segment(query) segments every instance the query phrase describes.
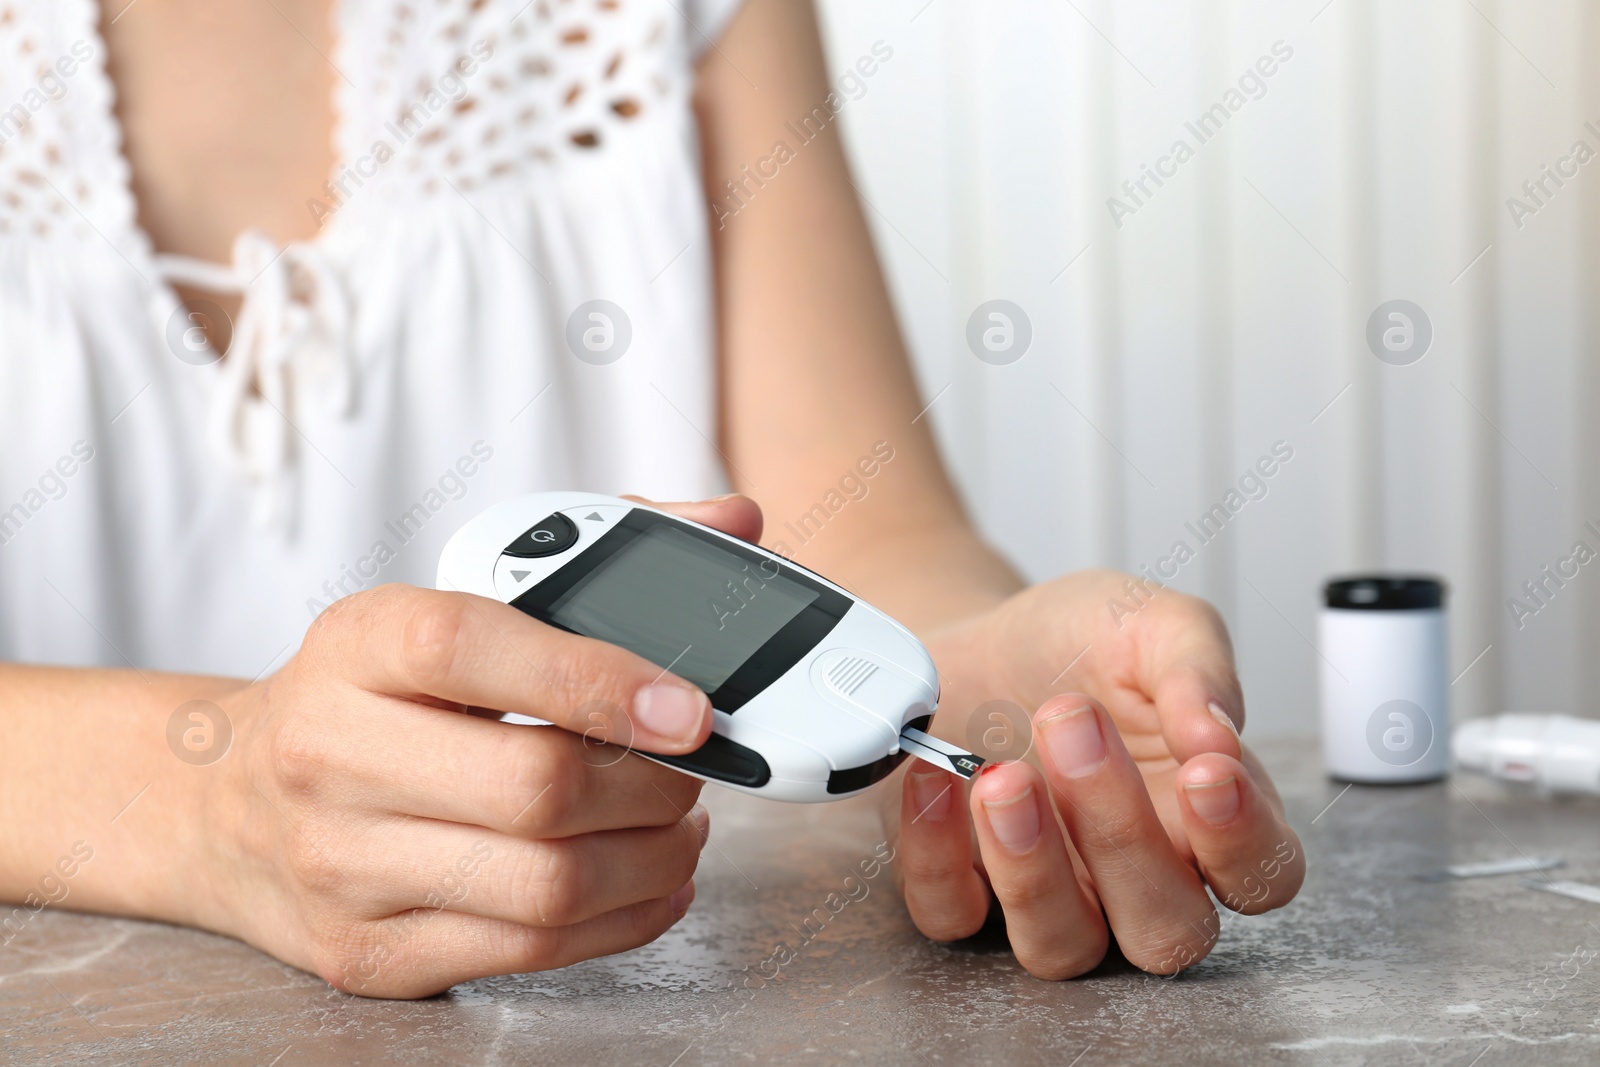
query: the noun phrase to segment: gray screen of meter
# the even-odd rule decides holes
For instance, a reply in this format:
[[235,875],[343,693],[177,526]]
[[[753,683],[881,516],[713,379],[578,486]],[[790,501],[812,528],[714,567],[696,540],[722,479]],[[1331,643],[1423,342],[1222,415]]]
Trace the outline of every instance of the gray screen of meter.
[[624,647],[713,693],[752,655],[820,595],[780,574],[776,564],[752,562],[682,530],[662,524],[640,534],[551,604],[550,618],[573,631]]

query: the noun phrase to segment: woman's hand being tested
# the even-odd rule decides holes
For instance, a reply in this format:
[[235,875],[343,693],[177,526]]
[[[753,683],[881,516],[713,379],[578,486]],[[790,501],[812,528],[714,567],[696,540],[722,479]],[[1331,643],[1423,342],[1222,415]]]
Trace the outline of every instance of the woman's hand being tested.
[[946,941],[975,934],[998,903],[1018,962],[1040,977],[1058,979],[1081,975],[1101,963],[1114,937],[1124,957],[1147,972],[1169,975],[1201,960],[1215,944],[1223,926],[1207,890],[1231,910],[1252,914],[1282,906],[1296,895],[1306,871],[1301,845],[1262,766],[1238,739],[1244,709],[1227,633],[1217,613],[1202,601],[1105,571],[1089,571],[1030,588],[933,640],[936,658],[949,679],[937,730],[976,748],[986,730],[1015,731],[1017,761],[989,763],[971,783],[923,764],[909,763],[899,788],[886,797],[885,824],[898,835],[897,875],[913,920],[927,936]]

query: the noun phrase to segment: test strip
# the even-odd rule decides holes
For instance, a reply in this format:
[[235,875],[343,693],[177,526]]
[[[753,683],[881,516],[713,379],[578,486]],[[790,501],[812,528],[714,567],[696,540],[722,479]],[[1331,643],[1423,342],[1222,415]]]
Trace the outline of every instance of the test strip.
[[1569,880],[1544,881],[1526,878],[1520,880],[1520,884],[1530,888],[1565,896],[1590,903],[1600,904],[1600,886]]
[[1427,872],[1416,875],[1417,880],[1431,882],[1541,871],[1564,866],[1564,858],[1553,856],[1521,857],[1501,860],[1451,865],[1439,870]]
[[905,727],[900,734],[900,746],[903,751],[933,765],[969,779],[976,775],[986,760],[913,727]]

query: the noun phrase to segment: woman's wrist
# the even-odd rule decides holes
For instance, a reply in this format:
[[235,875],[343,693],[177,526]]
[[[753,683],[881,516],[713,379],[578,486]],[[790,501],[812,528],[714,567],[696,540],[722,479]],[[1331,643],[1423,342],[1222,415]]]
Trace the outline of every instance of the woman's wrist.
[[851,590],[913,630],[924,642],[998,606],[1027,585],[1014,569],[964,521],[917,529],[875,527],[860,532],[856,539],[828,554],[801,555],[799,562],[848,584]]
[[991,658],[986,650],[991,637],[988,624],[993,608],[952,621],[920,635],[939,671],[944,692],[940,702],[945,705],[951,695],[984,692],[988,686],[988,664]]
[[[24,831],[10,836],[0,857],[0,898],[25,902],[32,892],[53,906],[197,924],[196,914],[215,915],[218,895],[211,886],[208,853],[209,788],[218,776],[218,765],[195,766],[180,759],[170,739],[173,715],[191,701],[214,702],[243,683],[227,679],[114,671],[6,666],[0,669],[0,691],[8,705],[0,773],[7,782],[6,809]],[[38,895],[35,883],[71,855],[72,875],[52,882],[53,892]]]
[[241,914],[257,905],[246,898],[250,882],[246,849],[250,836],[254,791],[252,769],[246,765],[247,738],[256,725],[252,711],[261,686],[270,686],[271,680],[251,685],[241,683],[216,693],[212,699],[231,732],[230,749],[210,765],[182,768],[193,792],[188,799],[197,806],[192,819],[184,820],[184,834],[175,844],[180,854],[195,857],[192,871],[176,874],[166,888],[180,913],[174,921],[242,938]]

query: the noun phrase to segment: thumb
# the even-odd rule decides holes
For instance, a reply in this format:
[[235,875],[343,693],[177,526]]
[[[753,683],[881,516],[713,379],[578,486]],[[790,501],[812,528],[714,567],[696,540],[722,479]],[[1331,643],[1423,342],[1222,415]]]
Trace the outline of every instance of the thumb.
[[763,529],[763,516],[759,506],[752,498],[736,493],[699,501],[675,502],[659,502],[635,495],[625,495],[623,499],[657,508],[693,522],[699,523],[751,543],[759,542]]
[[1244,722],[1244,705],[1228,631],[1214,607],[1197,598],[1178,595],[1156,599],[1139,619],[1146,638],[1139,661],[1140,686],[1155,704],[1163,735],[1174,756],[1182,762],[1204,752],[1219,752],[1237,759],[1240,751],[1238,732]]

